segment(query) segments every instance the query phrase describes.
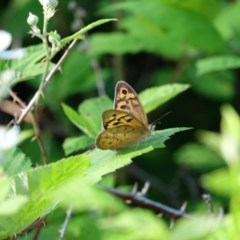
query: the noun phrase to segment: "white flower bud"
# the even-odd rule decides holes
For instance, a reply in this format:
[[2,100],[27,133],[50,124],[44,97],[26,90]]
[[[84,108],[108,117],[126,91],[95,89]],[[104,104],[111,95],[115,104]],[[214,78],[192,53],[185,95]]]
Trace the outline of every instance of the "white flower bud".
[[56,0],[39,0],[40,4],[45,8],[52,8],[52,9],[56,8],[57,4],[58,6],[58,1]]
[[27,19],[27,23],[31,26],[37,25],[39,18],[35,15],[30,12],[28,18]]
[[44,14],[48,20],[55,14],[55,10],[58,4],[58,1],[56,0],[39,0],[42,6],[43,6],[43,10]]

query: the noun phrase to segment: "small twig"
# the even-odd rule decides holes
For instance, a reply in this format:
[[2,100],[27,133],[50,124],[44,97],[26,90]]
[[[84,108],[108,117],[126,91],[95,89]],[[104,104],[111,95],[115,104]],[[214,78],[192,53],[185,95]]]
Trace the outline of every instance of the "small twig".
[[72,212],[72,208],[70,207],[69,207],[66,213],[66,217],[62,227],[59,231],[60,234],[59,239],[60,240],[64,240],[64,238],[67,228],[68,225],[71,217]]
[[15,235],[18,236],[22,236],[27,234],[28,232],[36,227],[36,231],[33,238],[34,240],[38,239],[34,237],[36,236],[37,238],[41,230],[44,225],[45,221],[45,217],[40,217],[32,223],[26,228],[22,231]]
[[190,217],[190,215],[186,213],[186,212],[182,210],[174,209],[158,202],[156,202],[145,197],[145,196],[130,192],[131,193],[121,191],[117,189],[106,187],[100,187],[102,188],[110,193],[111,193],[121,198],[127,202],[132,204],[133,205],[140,206],[152,210],[158,214],[160,213],[168,216],[172,219],[175,220],[179,218],[188,217]]
[[[26,106],[26,105],[14,92],[10,89],[9,88],[9,93],[13,100],[13,102],[17,103],[19,107],[25,108]],[[31,123],[33,121],[31,112],[29,115],[30,116],[27,116]],[[11,114],[13,115],[18,116],[16,113]]]
[[48,156],[46,148],[43,141],[39,126],[37,121],[34,115],[33,116],[33,125],[35,133],[35,138],[37,141],[41,152],[42,160],[43,158],[43,163],[46,164],[48,163]]
[[38,240],[39,235],[45,224],[44,223],[44,219],[41,223],[36,226],[36,230],[32,239],[34,240]]
[[44,81],[41,88],[38,89],[38,90],[33,97],[27,106],[23,109],[21,114],[15,123],[20,124],[24,118],[27,114],[29,112],[33,109],[34,106],[37,102],[39,98],[42,94],[43,90],[50,81],[55,72],[60,68],[60,66],[65,59],[70,50],[71,50],[77,41],[76,39],[74,40],[73,40],[65,51],[64,53],[57,63],[51,70]]

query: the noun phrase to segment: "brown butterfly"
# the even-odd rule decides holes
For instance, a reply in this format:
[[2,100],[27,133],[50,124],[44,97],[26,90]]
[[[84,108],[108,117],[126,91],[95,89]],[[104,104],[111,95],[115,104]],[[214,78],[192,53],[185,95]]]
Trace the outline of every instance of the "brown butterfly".
[[146,114],[140,101],[136,93],[132,87],[127,83],[123,81],[118,81],[115,90],[114,109],[104,111],[102,117],[103,126],[104,130],[98,135],[96,142],[96,146],[101,149],[105,149],[116,150],[125,148],[129,147],[138,143],[142,140],[148,137],[151,133],[151,129],[149,128],[148,121]]

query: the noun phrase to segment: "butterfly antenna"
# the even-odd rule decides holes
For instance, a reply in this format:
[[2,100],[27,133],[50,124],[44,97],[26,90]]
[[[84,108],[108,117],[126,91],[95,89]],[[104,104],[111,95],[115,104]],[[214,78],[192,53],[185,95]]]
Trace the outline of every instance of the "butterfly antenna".
[[161,122],[158,120],[162,119],[171,113],[173,112],[170,111],[166,113],[158,118],[153,122],[151,124],[152,127],[150,128],[155,129],[155,126],[159,123]]

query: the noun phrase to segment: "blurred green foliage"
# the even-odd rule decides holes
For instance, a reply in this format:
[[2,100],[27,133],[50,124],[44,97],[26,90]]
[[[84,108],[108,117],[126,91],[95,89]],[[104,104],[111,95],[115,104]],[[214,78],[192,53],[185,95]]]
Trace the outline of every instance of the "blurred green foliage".
[[[21,131],[26,135],[20,140],[17,148],[13,147],[8,151],[0,149],[0,239],[19,233],[40,216],[47,216],[46,223],[37,239],[57,239],[66,217],[66,211],[71,204],[72,212],[66,231],[66,239],[229,239],[238,240],[240,229],[240,178],[240,144],[239,87],[240,15],[240,3],[236,1],[199,0],[183,1],[164,0],[112,1],[107,0],[91,1],[82,0],[75,3],[64,1],[59,2],[56,13],[49,23],[49,31],[57,30],[62,38],[62,48],[54,55],[50,67],[54,65],[65,51],[70,40],[83,37],[76,34],[83,27],[102,19],[118,18],[118,21],[110,21],[84,32],[85,40],[79,41],[75,48],[70,51],[60,69],[53,77],[45,89],[36,111],[42,137],[47,150],[49,165],[42,166],[42,155],[38,145],[32,139],[32,125],[26,122],[21,125]],[[38,25],[42,27],[42,10],[38,1],[20,0],[7,1],[0,7],[1,19],[1,28],[12,33],[12,48],[24,48],[25,57],[17,59],[0,59],[0,125],[7,125],[13,117],[7,114],[3,107],[6,99],[12,100],[9,94],[9,88],[14,92],[27,104],[39,87],[40,78],[44,70],[44,61],[45,51],[39,39],[31,37],[27,23],[28,12],[31,12],[39,17]],[[131,84],[137,92],[149,117],[150,123],[169,112],[156,126],[158,130],[148,139],[135,148],[126,149],[119,152],[92,150],[95,138],[101,128],[101,113],[105,110],[111,108],[115,85],[118,80],[125,80]],[[147,180],[151,184],[147,197],[157,202],[161,202],[178,210],[186,200],[189,218],[178,219],[173,228],[169,228],[170,218],[160,218],[149,209],[131,208],[115,197],[102,191],[92,185],[99,182],[114,187],[130,189],[136,181],[141,187]],[[9,70],[14,74],[14,78],[7,82],[4,72]],[[18,239],[33,239],[34,230]],[[211,198],[208,203],[203,203],[202,194],[210,194]],[[186,128],[192,126],[192,130],[172,135]],[[6,138],[1,137],[0,148]],[[209,213],[212,205],[213,212]]]

